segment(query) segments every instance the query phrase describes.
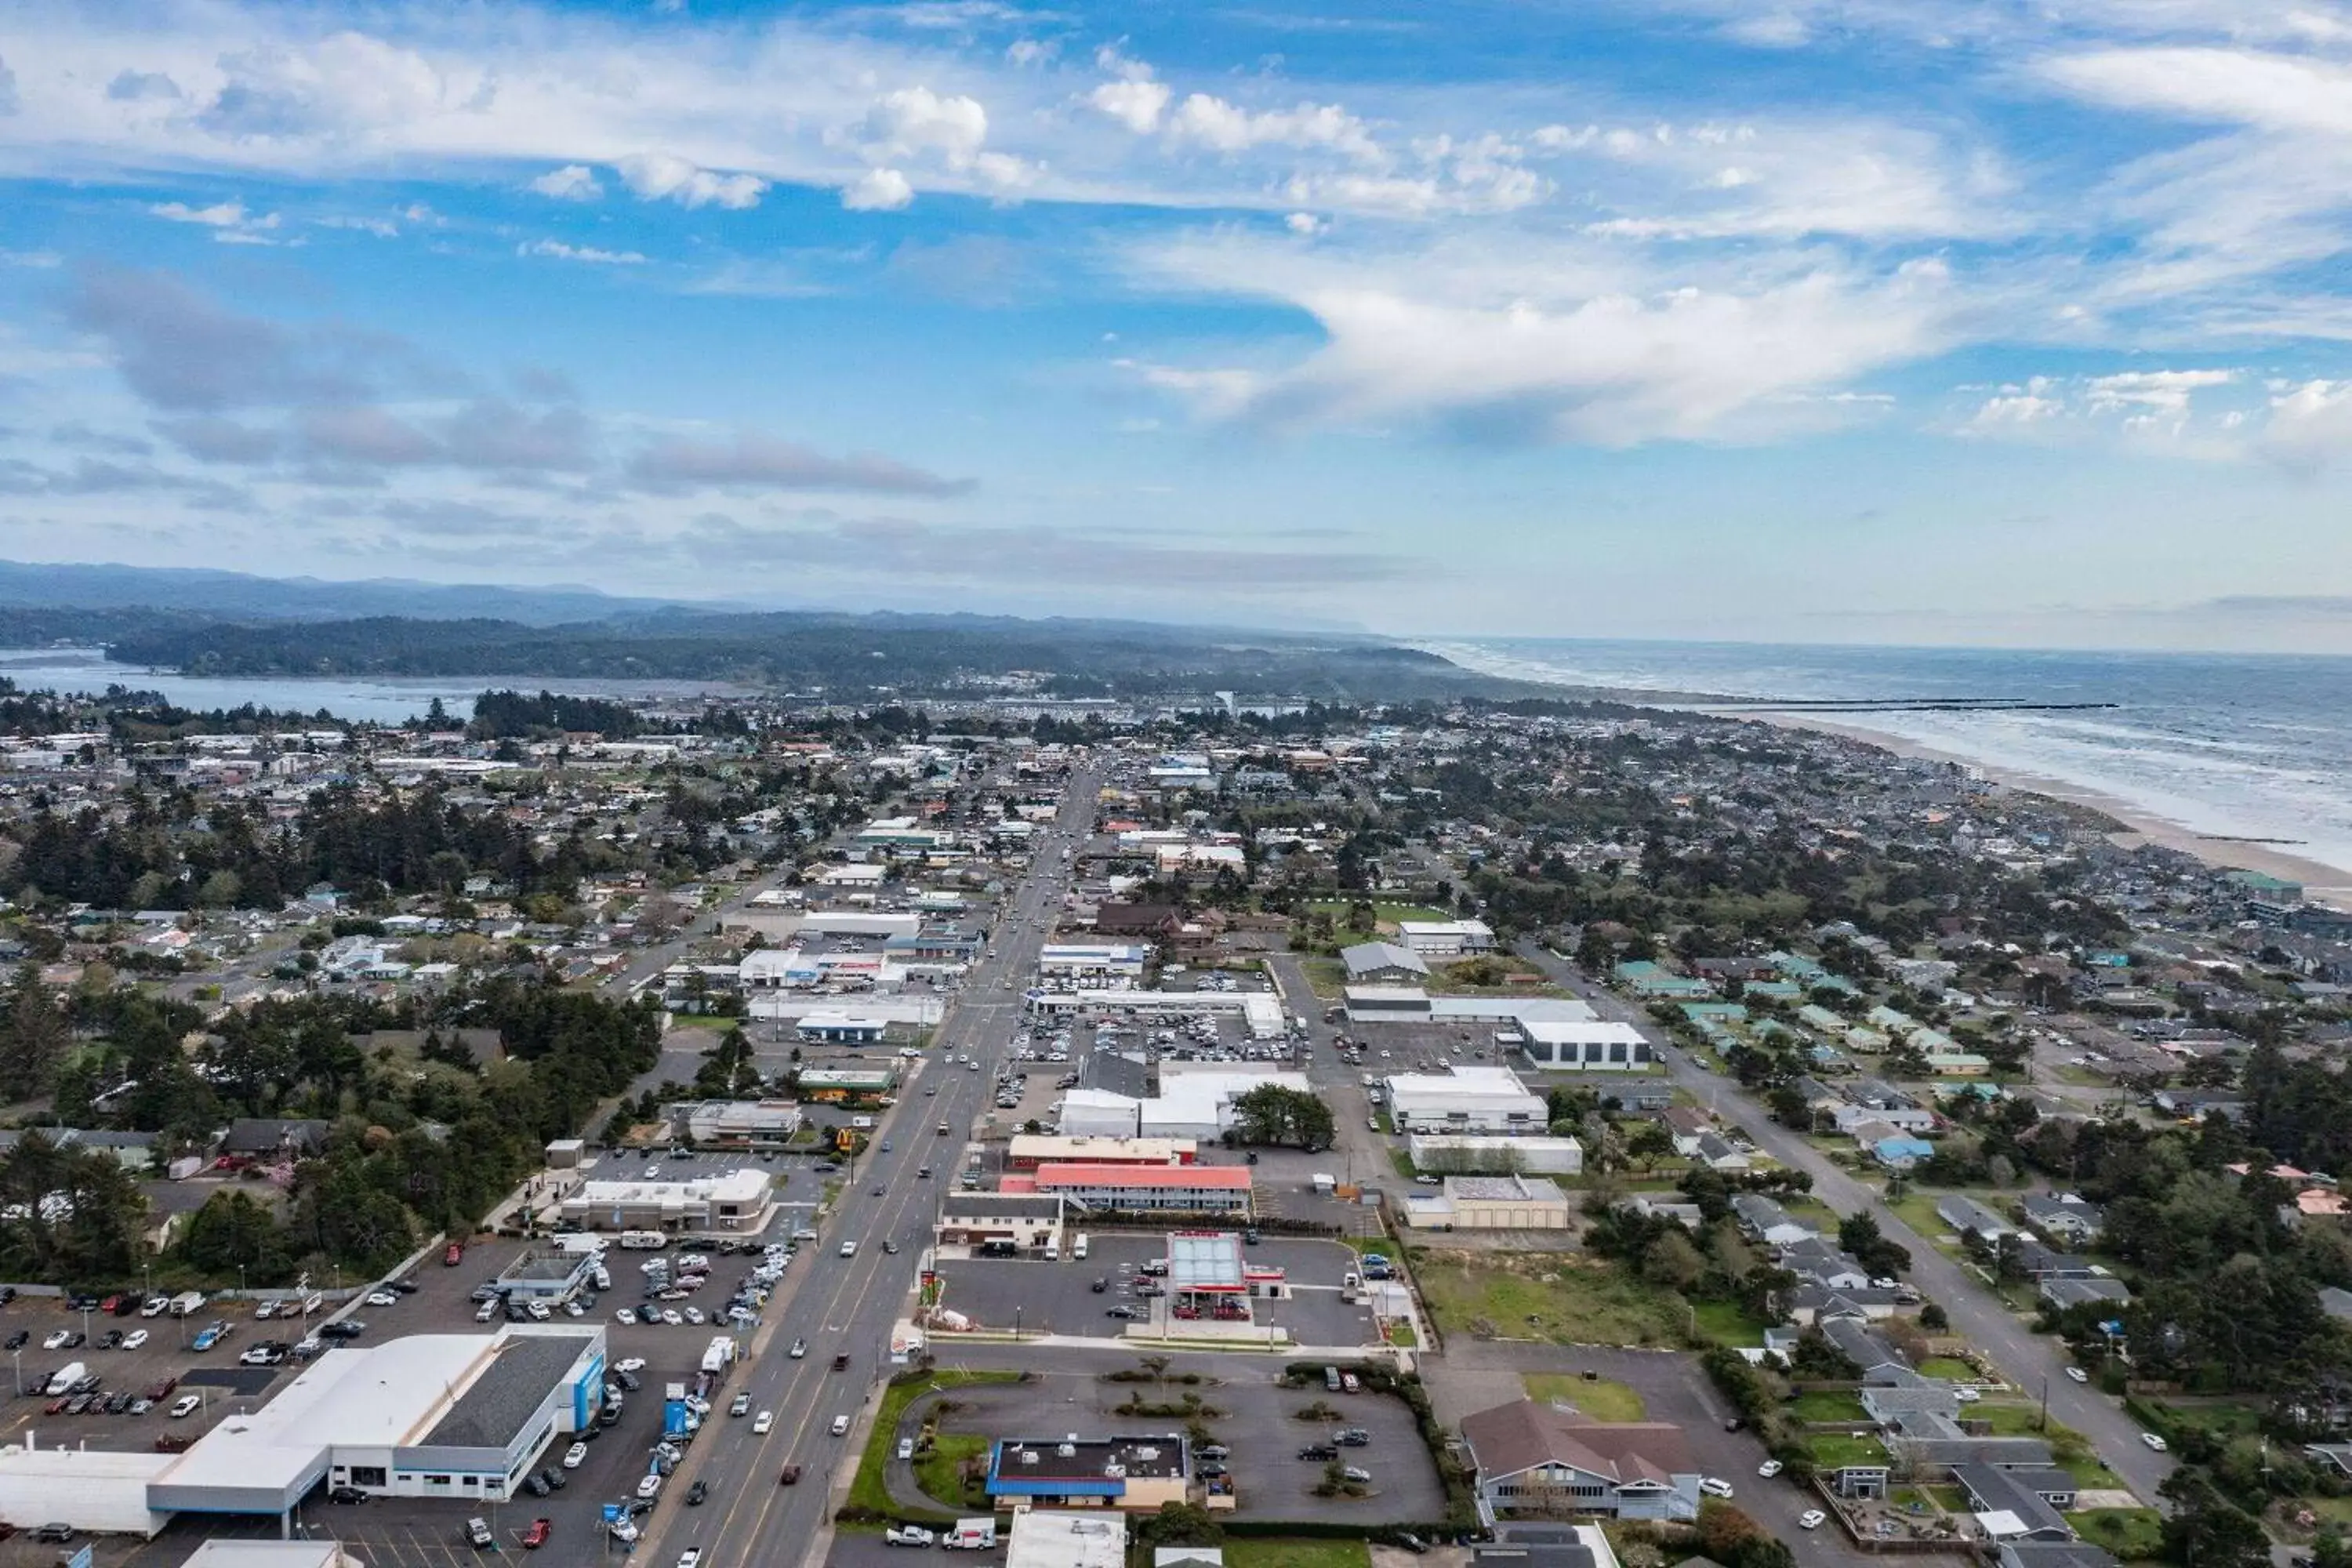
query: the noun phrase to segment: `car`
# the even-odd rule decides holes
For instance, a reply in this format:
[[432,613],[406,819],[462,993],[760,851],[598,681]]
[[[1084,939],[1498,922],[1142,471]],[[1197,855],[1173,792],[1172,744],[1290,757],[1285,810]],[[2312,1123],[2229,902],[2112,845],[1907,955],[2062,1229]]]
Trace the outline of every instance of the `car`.
[[683,1309],[683,1316],[687,1323],[698,1326],[707,1322],[707,1315],[698,1307],[690,1305]]
[[331,1503],[341,1505],[352,1505],[363,1504],[370,1495],[358,1488],[347,1485],[339,1485],[330,1489],[327,1497]]
[[1341,1447],[1364,1447],[1369,1445],[1371,1439],[1370,1430],[1360,1427],[1345,1427],[1334,1433],[1332,1441]]
[[829,1429],[831,1435],[836,1437],[845,1436],[849,1429],[850,1418],[845,1413],[833,1417]]
[[634,1325],[639,1321],[637,1311],[629,1308],[623,1308],[616,1310],[614,1316],[616,1322],[624,1326]]
[[633,1356],[612,1363],[613,1370],[618,1373],[637,1373],[643,1371],[646,1364],[645,1358]]
[[918,1179],[927,1180],[932,1177],[932,1167],[927,1164],[919,1166],[916,1172],[916,1175]]
[[169,1419],[181,1419],[196,1413],[203,1404],[201,1396],[193,1394],[183,1395],[172,1405],[168,1413]]
[[879,1197],[885,1195],[887,1188],[883,1184],[877,1184],[871,1187],[869,1195]]
[[897,1255],[899,1250],[898,1243],[893,1238],[886,1238],[883,1243],[883,1250],[887,1255]]
[[66,1347],[72,1331],[59,1329],[47,1335],[43,1342],[43,1350],[50,1352],[59,1351]]
[[1348,1466],[1342,1468],[1341,1474],[1343,1480],[1360,1484],[1369,1483],[1372,1479],[1369,1471],[1354,1466]]
[[566,1450],[561,1462],[564,1469],[576,1469],[586,1458],[588,1450],[585,1442],[574,1442]]
[[541,1475],[534,1473],[525,1475],[522,1481],[523,1489],[533,1497],[541,1498],[547,1497],[551,1489]]
[[11,1352],[22,1349],[30,1340],[29,1331],[19,1330],[8,1336],[4,1345],[0,1348]]
[[356,1339],[365,1332],[367,1325],[362,1320],[347,1319],[321,1325],[316,1331],[320,1338],[347,1341]]
[[2165,1439],[2157,1433],[2145,1431],[2140,1434],[2142,1442],[2153,1451],[2161,1452],[2167,1451],[2168,1447]]
[[802,1476],[802,1467],[796,1463],[784,1465],[780,1471],[779,1484],[786,1486],[796,1485]]
[[142,1396],[152,1402],[161,1402],[171,1397],[176,1386],[176,1378],[166,1377],[146,1387]]
[[191,1343],[192,1350],[199,1352],[207,1352],[217,1344],[227,1331],[220,1325],[215,1323],[199,1331]]
[[1327,1443],[1310,1445],[1299,1449],[1297,1456],[1300,1460],[1316,1461],[1328,1461],[1338,1459],[1339,1452],[1338,1447]]
[[751,1399],[749,1392],[739,1392],[731,1402],[730,1407],[730,1415],[735,1417],[740,1417],[750,1414],[751,1407]]
[[688,1506],[699,1507],[707,1500],[709,1494],[708,1481],[698,1479],[689,1489],[685,1500]]
[[89,1394],[80,1394],[70,1396],[63,1414],[69,1415],[79,1415],[89,1412],[92,1406],[94,1395]]
[[885,1534],[886,1543],[892,1546],[929,1547],[935,1544],[936,1539],[933,1531],[916,1525],[887,1527]]
[[1808,1531],[1818,1529],[1826,1520],[1826,1514],[1821,1510],[1808,1510],[1801,1515],[1798,1521],[1800,1528]]
[[132,1331],[123,1338],[121,1348],[126,1351],[136,1351],[144,1345],[150,1338],[149,1331],[143,1329]]
[[550,1467],[541,1469],[539,1473],[541,1479],[552,1489],[560,1491],[568,1487],[569,1479],[559,1468]]
[[2070,1365],[2064,1369],[2066,1376],[2072,1381],[2078,1384],[2085,1384],[2089,1381],[2087,1372],[2082,1367]]
[[838,1251],[840,1257],[845,1258],[852,1258],[856,1255],[857,1248],[857,1244],[854,1238],[841,1242]]
[[110,1330],[102,1335],[99,1342],[99,1348],[110,1349],[120,1348],[127,1336],[121,1330]]
[[793,1343],[788,1352],[790,1359],[802,1359],[807,1354],[807,1344],[805,1339],[796,1339]]
[[72,1525],[61,1522],[48,1522],[39,1526],[33,1533],[33,1540],[46,1543],[61,1543],[69,1542],[74,1539],[77,1532]]
[[774,1413],[770,1410],[761,1410],[753,1420],[752,1431],[755,1436],[764,1436],[772,1431],[774,1421]]
[[1783,1468],[1782,1462],[1777,1459],[1767,1458],[1758,1468],[1758,1475],[1763,1479],[1771,1479],[1780,1474]]
[[625,1516],[614,1520],[606,1528],[612,1538],[626,1544],[633,1544],[639,1537],[640,1531],[635,1524],[628,1518]]
[[[1441,1178],[1426,1172],[1414,1174],[1413,1181],[1417,1185],[1434,1186],[1442,1184]],[[1377,1122],[1371,1124],[1376,1128]]]
[[148,1318],[160,1317],[169,1308],[170,1297],[159,1294],[151,1296],[140,1305],[139,1315]]
[[702,1553],[698,1547],[689,1547],[681,1552],[675,1568],[699,1568]]
[[1136,1320],[1143,1315],[1139,1310],[1129,1306],[1115,1306],[1106,1310],[1105,1317],[1116,1320]]
[[526,1550],[536,1550],[544,1544],[551,1535],[552,1527],[551,1519],[541,1517],[534,1520],[522,1537],[521,1543]]
[[397,1294],[388,1289],[379,1289],[370,1292],[364,1299],[366,1304],[373,1307],[389,1307],[396,1304],[399,1299]]
[[1108,1277],[1097,1277],[1090,1285],[1091,1293],[1102,1294],[1107,1292],[1108,1289]]
[[897,1445],[897,1458],[901,1462],[912,1461],[914,1456],[915,1447],[913,1438],[909,1436],[901,1436]]
[[1706,1477],[1701,1479],[1700,1489],[1705,1495],[1727,1500],[1734,1496],[1734,1489],[1729,1482],[1719,1478]]
[[663,1485],[664,1478],[658,1471],[648,1473],[640,1479],[634,1491],[638,1498],[650,1500],[657,1496]]
[[477,1550],[488,1549],[494,1545],[495,1539],[486,1521],[478,1517],[468,1519],[465,1523],[463,1535],[467,1543]]
[[444,1248],[442,1261],[445,1267],[457,1267],[462,1265],[465,1248],[463,1241],[451,1241]]

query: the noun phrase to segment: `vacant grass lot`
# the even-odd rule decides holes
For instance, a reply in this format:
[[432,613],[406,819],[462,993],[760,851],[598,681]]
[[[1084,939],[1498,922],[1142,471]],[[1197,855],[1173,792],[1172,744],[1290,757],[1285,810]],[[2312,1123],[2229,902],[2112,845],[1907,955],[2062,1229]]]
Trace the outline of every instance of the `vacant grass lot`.
[[1811,1390],[1798,1396],[1790,1405],[1791,1414],[1800,1421],[1856,1423],[1863,1422],[1864,1413],[1858,1394],[1849,1392],[1832,1390]]
[[1416,1255],[1414,1273],[1423,1294],[1447,1334],[1481,1337],[1538,1339],[1559,1343],[1656,1347],[1682,1343],[1691,1315],[1681,1298],[1642,1282],[1611,1266],[1575,1256],[1558,1254],[1484,1254],[1434,1249]]
[[1638,1393],[1625,1384],[1607,1379],[1588,1380],[1571,1373],[1531,1373],[1522,1376],[1528,1397],[1545,1403],[1556,1402],[1571,1405],[1591,1419],[1601,1422],[1632,1422],[1644,1420],[1647,1410]]
[[2103,1547],[2122,1561],[2154,1559],[2162,1552],[2162,1517],[2153,1509],[2104,1509],[2080,1511],[2064,1516],[2083,1540]]
[[974,1510],[987,1505],[984,1470],[970,1484],[965,1483],[961,1468],[966,1460],[983,1458],[991,1449],[988,1437],[974,1434],[941,1433],[930,1451],[919,1457],[913,1465],[918,1484],[927,1495],[955,1510]]
[[1364,1541],[1318,1540],[1231,1537],[1223,1542],[1223,1559],[1227,1568],[1370,1568],[1369,1548]]
[[1745,1313],[1736,1302],[1719,1300],[1693,1302],[1692,1310],[1699,1335],[1713,1343],[1737,1348],[1761,1346],[1767,1324]]
[[849,1503],[884,1514],[895,1513],[887,1488],[884,1471],[895,1454],[899,1422],[913,1401],[930,1392],[979,1384],[1016,1383],[1021,1375],[1017,1372],[992,1370],[941,1370],[923,1378],[887,1385],[851,1487]]

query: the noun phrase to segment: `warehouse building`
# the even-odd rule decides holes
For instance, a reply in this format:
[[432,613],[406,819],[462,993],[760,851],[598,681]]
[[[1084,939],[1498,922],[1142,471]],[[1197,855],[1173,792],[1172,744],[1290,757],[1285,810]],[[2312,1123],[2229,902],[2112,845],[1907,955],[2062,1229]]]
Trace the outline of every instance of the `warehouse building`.
[[1426,981],[1430,973],[1428,963],[1410,948],[1392,943],[1377,942],[1351,945],[1342,949],[1340,956],[1350,985],[1419,985]]
[[1399,921],[1398,931],[1401,943],[1425,958],[1457,958],[1493,952],[1496,942],[1494,932],[1485,922],[1473,920],[1447,921]]
[[1490,1174],[1520,1173],[1551,1175],[1577,1175],[1582,1171],[1582,1150],[1576,1139],[1541,1135],[1517,1137],[1461,1134],[1414,1134],[1408,1138],[1408,1151],[1415,1169],[1435,1174]]
[[1465,1066],[1444,1074],[1402,1074],[1384,1079],[1391,1115],[1398,1130],[1406,1133],[1433,1132],[1508,1134],[1538,1134],[1549,1130],[1549,1107],[1544,1098],[1530,1093],[1509,1068]]
[[804,1102],[835,1104],[877,1099],[896,1089],[898,1079],[895,1068],[878,1064],[867,1067],[827,1068],[803,1068],[797,1078],[799,1091]]
[[872,1045],[882,1043],[888,1026],[887,1019],[873,1015],[834,1009],[823,1009],[803,1014],[795,1025],[798,1036],[803,1042],[848,1045]]
[[1521,1051],[1533,1065],[1542,1068],[1573,1070],[1642,1071],[1654,1065],[1650,1043],[1633,1024],[1595,1020],[1580,1021],[1544,1021],[1520,1024]]
[[553,1443],[593,1421],[604,1383],[605,1341],[601,1326],[568,1323],[509,1326],[495,1334],[420,1334],[370,1347],[344,1347],[315,1361],[258,1410],[225,1416],[184,1454],[110,1454],[25,1447],[0,1448],[0,1518],[21,1527],[58,1521],[85,1531],[152,1533],[179,1513],[278,1515],[283,1521],[315,1488],[349,1486],[377,1496],[442,1498],[474,1506],[509,1500]]
[[1169,1014],[1236,1014],[1254,1040],[1282,1038],[1286,1025],[1280,998],[1265,991],[1198,992],[1168,992],[1119,988],[1083,987],[1069,991],[1031,990],[1024,997],[1030,1011],[1040,1017],[1072,1016],[1082,1014],[1120,1013],[1144,1019]]
[[1505,1230],[1557,1230],[1568,1228],[1573,1224],[1573,1210],[1566,1194],[1549,1179],[1507,1175],[1446,1176],[1437,1191],[1417,1187],[1404,1194],[1405,1216],[1409,1226],[1421,1229],[1500,1231]]
[[1219,1066],[1161,1062],[1160,1095],[1141,1099],[1102,1089],[1072,1089],[1059,1102],[1058,1127],[1062,1135],[1201,1142],[1214,1142],[1234,1125],[1234,1101],[1252,1090],[1271,1084],[1304,1092],[1313,1092],[1306,1075],[1265,1069],[1248,1070]]

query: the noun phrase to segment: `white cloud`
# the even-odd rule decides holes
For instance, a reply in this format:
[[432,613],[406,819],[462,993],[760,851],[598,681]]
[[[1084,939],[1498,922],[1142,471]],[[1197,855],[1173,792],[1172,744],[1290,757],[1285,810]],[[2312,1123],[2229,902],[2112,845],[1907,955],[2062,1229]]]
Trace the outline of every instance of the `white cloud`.
[[646,201],[671,200],[691,209],[712,205],[735,211],[755,206],[768,188],[768,182],[749,174],[722,174],[670,153],[640,153],[619,161],[616,171],[632,193]]
[[2187,413],[2191,397],[2197,391],[2229,384],[2236,379],[2236,372],[2225,369],[2185,371],[2129,372],[2092,378],[2088,384],[2088,405],[2093,412],[2142,412],[2169,416]]
[[593,201],[602,197],[604,188],[586,165],[572,163],[548,172],[528,182],[528,189],[537,194],[555,199],[572,201]]
[[1759,47],[1783,49],[1801,47],[1811,40],[1811,31],[1806,20],[1793,12],[1783,10],[1765,13],[1734,21],[1724,28],[1724,35],[1738,42]]
[[849,211],[898,211],[911,205],[914,196],[912,185],[904,174],[896,169],[877,168],[864,173],[841,189],[841,204]]
[[2116,106],[2154,110],[2187,118],[2341,135],[2352,132],[2352,68],[2324,60],[2221,47],[2147,47],[2091,50],[2049,58],[2039,68],[2047,78],[2084,97]]
[[1024,68],[1042,66],[1050,62],[1058,54],[1058,46],[1051,40],[1016,39],[1004,51],[1006,60],[1015,67]]
[[2262,453],[2297,473],[2315,473],[2339,461],[2352,447],[2352,382],[2315,379],[2281,389],[2270,399],[2268,422],[2258,442]]
[[1323,232],[1328,226],[1325,220],[1311,212],[1295,211],[1286,215],[1285,220],[1286,226],[1291,233],[1304,237],[1311,237]]
[[1116,121],[1138,135],[1149,134],[1158,129],[1172,93],[1165,84],[1146,78],[1120,79],[1097,85],[1087,96],[1087,102],[1094,108]]
[[1328,150],[1365,163],[1381,163],[1383,154],[1362,121],[1338,105],[1302,102],[1288,110],[1252,111],[1209,94],[1196,92],[1187,96],[1169,121],[1168,132],[1171,140],[1197,144],[1230,155],[1269,144],[1302,150]]
[[280,218],[275,214],[250,219],[241,202],[232,200],[203,207],[193,207],[178,201],[150,205],[151,215],[169,221],[197,225],[224,229],[257,228],[267,229],[278,226]]
[[634,251],[616,251],[592,247],[575,247],[561,241],[543,238],[517,246],[517,256],[541,257],[604,265],[626,266],[644,264],[647,259],[643,254]]
[[966,169],[979,153],[988,136],[988,115],[980,101],[966,95],[939,95],[927,87],[918,86],[892,91],[875,100],[863,122],[863,141],[868,156],[879,162],[898,162],[936,152],[950,169]]

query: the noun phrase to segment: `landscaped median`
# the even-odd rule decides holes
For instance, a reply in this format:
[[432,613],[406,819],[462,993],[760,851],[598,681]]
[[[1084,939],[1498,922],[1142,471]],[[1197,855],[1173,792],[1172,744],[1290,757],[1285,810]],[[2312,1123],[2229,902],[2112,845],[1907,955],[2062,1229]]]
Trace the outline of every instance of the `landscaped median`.
[[[903,1374],[887,1384],[845,1504],[835,1515],[837,1523],[875,1525],[890,1520],[928,1524],[952,1522],[954,1506],[941,1499],[933,1513],[902,1508],[890,1497],[885,1471],[895,1456],[899,1425],[911,1405],[929,1394],[979,1384],[1018,1383],[1025,1374],[1011,1370],[950,1369]],[[955,1462],[970,1455],[968,1449],[947,1459],[934,1469],[952,1479]],[[916,1469],[919,1480],[925,1475],[920,1466]]]

